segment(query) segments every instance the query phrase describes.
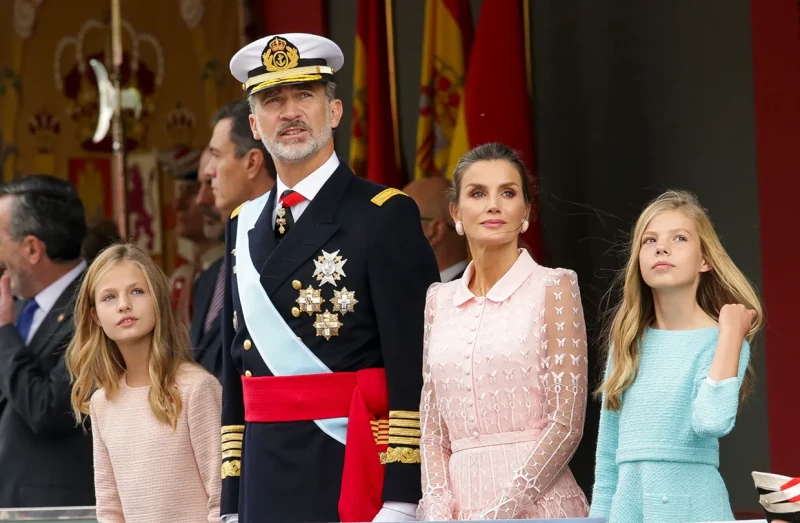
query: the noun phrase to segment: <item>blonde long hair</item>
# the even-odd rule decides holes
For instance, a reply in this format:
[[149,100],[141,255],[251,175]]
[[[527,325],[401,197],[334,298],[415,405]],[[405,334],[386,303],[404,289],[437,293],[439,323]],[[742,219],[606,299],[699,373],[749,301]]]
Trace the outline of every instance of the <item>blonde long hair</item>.
[[[597,392],[605,395],[604,408],[617,412],[621,407],[623,393],[633,384],[638,372],[641,340],[644,332],[655,320],[655,309],[651,289],[644,283],[639,266],[639,253],[645,229],[654,217],[666,211],[679,210],[694,222],[700,239],[701,251],[711,270],[701,274],[696,296],[697,302],[704,312],[717,321],[722,307],[726,304],[742,304],[757,312],[747,338],[750,344],[763,322],[763,313],[761,303],[753,286],[736,266],[722,245],[705,209],[701,207],[695,195],[685,191],[667,191],[649,204],[641,214],[636,224],[631,239],[629,261],[616,286],[622,288],[622,294],[607,332],[607,361],[610,365],[610,372]],[[755,378],[753,366],[749,364],[741,390],[741,400],[745,399],[749,393]]]
[[181,364],[192,362],[189,337],[186,328],[177,323],[170,305],[170,287],[169,280],[151,258],[135,245],[124,243],[113,245],[102,252],[92,263],[83,280],[75,305],[75,333],[66,353],[67,366],[72,380],[71,404],[76,419],[81,422],[89,412],[90,398],[95,391],[102,388],[108,398],[112,398],[119,392],[119,381],[125,370],[125,363],[117,344],[106,335],[101,326],[96,323],[92,314],[95,304],[95,294],[99,280],[107,271],[119,263],[126,261],[137,265],[143,273],[153,299],[156,320],[149,354],[149,375],[151,383],[148,399],[152,411],[158,420],[175,428],[183,404],[176,386],[177,375]]

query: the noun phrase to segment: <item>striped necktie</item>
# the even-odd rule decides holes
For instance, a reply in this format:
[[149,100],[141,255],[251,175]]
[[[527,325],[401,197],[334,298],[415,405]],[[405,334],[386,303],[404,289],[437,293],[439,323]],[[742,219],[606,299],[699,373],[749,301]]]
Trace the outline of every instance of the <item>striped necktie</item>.
[[214,322],[218,318],[222,308],[224,296],[224,287],[226,264],[225,260],[223,259],[217,278],[213,294],[205,319],[203,334],[207,334]]

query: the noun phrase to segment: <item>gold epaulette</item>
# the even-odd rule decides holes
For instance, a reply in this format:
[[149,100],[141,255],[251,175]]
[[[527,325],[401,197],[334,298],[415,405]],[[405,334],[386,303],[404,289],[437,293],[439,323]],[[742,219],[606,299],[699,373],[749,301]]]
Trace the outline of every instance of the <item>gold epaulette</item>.
[[371,199],[372,203],[380,207],[387,201],[391,198],[398,195],[402,195],[407,196],[404,192],[394,188],[388,188],[378,194]]
[[231,219],[236,218],[240,212],[242,208],[245,204],[243,203],[234,209],[230,216]]
[[229,425],[221,427],[221,445],[222,455],[221,478],[224,479],[228,477],[239,477],[240,473],[241,461],[240,462],[243,441],[244,425]]
[[421,462],[419,443],[421,434],[420,427],[420,417],[419,412],[411,411],[390,411],[389,415],[388,446],[386,453],[381,455],[381,463],[400,463],[413,464]]

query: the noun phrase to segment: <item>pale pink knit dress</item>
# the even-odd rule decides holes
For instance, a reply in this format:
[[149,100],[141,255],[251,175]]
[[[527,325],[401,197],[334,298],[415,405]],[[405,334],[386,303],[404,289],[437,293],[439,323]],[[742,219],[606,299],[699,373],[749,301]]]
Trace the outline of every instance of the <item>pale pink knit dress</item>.
[[102,389],[92,395],[90,411],[93,440],[97,518],[100,523],[178,523],[219,522],[221,446],[220,442],[221,386],[213,376],[200,367],[186,364],[180,371],[177,384],[183,403],[176,430],[156,419],[148,402],[149,387],[131,388],[121,378],[119,395],[109,401]]

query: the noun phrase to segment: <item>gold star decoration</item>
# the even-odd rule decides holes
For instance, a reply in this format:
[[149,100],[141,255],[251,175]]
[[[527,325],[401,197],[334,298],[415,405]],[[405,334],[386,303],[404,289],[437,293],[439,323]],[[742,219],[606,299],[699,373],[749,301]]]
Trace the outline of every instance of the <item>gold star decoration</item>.
[[322,303],[325,301],[321,296],[321,290],[315,289],[310,285],[307,289],[303,289],[299,290],[299,294],[296,300],[301,311],[306,312],[309,316],[316,312],[320,312]]
[[316,330],[316,335],[321,336],[328,340],[333,336],[339,336],[339,330],[343,325],[338,319],[338,315],[325,310],[324,314],[319,314],[316,316],[317,320],[313,325]]
[[348,291],[346,287],[339,291],[334,291],[334,298],[332,301],[334,305],[333,312],[341,312],[342,316],[349,312],[354,312],[354,306],[359,302],[354,298],[355,291]]

